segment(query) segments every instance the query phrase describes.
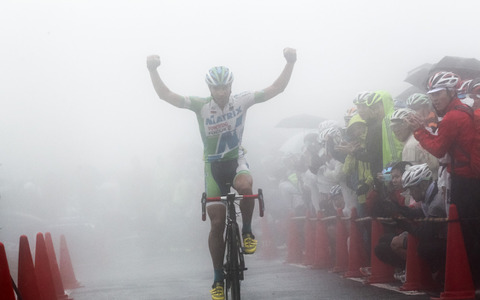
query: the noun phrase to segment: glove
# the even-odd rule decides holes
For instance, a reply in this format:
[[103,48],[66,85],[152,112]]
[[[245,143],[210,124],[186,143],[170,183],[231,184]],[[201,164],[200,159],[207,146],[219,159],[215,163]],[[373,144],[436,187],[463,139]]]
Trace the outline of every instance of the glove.
[[367,193],[370,189],[370,186],[368,184],[364,183],[360,183],[357,188],[356,193],[357,196],[367,194]]

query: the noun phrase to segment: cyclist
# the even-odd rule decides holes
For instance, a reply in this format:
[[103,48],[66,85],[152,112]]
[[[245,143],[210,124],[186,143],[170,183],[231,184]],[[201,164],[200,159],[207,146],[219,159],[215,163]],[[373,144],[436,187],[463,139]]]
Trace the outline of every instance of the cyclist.
[[439,162],[437,158],[424,149],[415,138],[407,120],[411,116],[416,113],[414,110],[407,108],[402,108],[394,111],[390,118],[391,122],[390,126],[398,140],[405,143],[402,153],[402,160],[411,162],[415,164],[426,163],[428,164],[429,168],[433,173],[433,179],[437,180],[438,174]]
[[370,93],[366,92],[358,94],[353,102],[357,107],[359,116],[367,123],[367,132],[365,140],[365,149],[361,152],[355,152],[355,158],[360,161],[366,162],[370,164],[370,170],[374,179],[374,186],[382,194],[385,192],[383,183],[378,180],[377,176],[387,164],[393,161],[399,161],[403,147],[403,144],[394,135],[390,127],[390,117],[394,110],[394,104],[391,95],[387,92],[381,90]]
[[478,240],[480,236],[480,225],[474,221],[480,214],[480,207],[478,199],[480,194],[480,180],[472,169],[470,163],[470,156],[475,135],[472,109],[461,102],[457,95],[457,87],[460,77],[452,72],[442,71],[431,76],[428,82],[428,94],[437,113],[442,119],[438,126],[437,135],[433,135],[425,129],[424,120],[415,115],[408,119],[414,131],[414,136],[426,150],[438,158],[442,157],[448,153],[450,158],[447,168],[451,175],[450,183],[451,187],[451,203],[456,205],[461,222],[464,241],[473,277],[476,287],[480,288],[480,268],[478,263],[480,259]]
[[425,121],[427,130],[429,130],[433,133],[435,133],[437,129],[438,123],[437,116],[433,108],[431,101],[428,96],[428,95],[420,93],[414,93],[407,99],[406,103],[407,107],[413,110],[422,117]]
[[[147,56],[147,65],[154,88],[159,98],[177,107],[192,110],[196,114],[204,147],[205,175],[205,182],[207,197],[214,197],[227,194],[231,185],[240,194],[252,194],[252,188],[253,180],[248,168],[241,143],[247,109],[254,104],[266,101],[283,92],[290,79],[296,59],[296,50],[291,48],[284,48],[283,53],[286,60],[286,64],[281,74],[272,85],[260,91],[248,92],[232,95],[231,89],[233,80],[233,75],[228,68],[222,66],[210,68],[205,79],[212,96],[203,98],[182,96],[171,91],[160,78],[157,69],[161,63],[158,55]],[[211,223],[211,227],[208,242],[214,269],[214,284],[211,292],[213,300],[224,299],[224,279],[223,266],[224,244],[223,236],[226,214],[225,207],[220,203],[213,203],[207,206],[207,210]],[[240,202],[240,208],[242,213],[244,250],[247,255],[255,252],[257,243],[251,229],[251,221],[254,208],[254,199],[247,199]]]

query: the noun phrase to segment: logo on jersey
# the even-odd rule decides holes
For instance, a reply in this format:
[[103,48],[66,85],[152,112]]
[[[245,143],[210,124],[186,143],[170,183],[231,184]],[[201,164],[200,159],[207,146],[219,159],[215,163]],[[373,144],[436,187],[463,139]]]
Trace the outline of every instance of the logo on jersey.
[[205,119],[205,125],[210,126],[208,125],[213,125],[217,124],[221,122],[224,122],[236,117],[236,116],[241,114],[242,113],[242,109],[241,107],[237,107],[236,109],[229,112],[220,116],[217,116],[213,115],[208,118]]

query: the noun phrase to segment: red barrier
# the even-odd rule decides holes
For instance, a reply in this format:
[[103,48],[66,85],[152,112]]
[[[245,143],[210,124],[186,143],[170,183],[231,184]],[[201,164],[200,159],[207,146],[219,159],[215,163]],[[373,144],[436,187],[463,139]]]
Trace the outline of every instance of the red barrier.
[[469,264],[465,248],[460,222],[458,222],[458,214],[456,206],[452,204],[449,209],[449,219],[447,239],[447,243],[445,281],[445,287],[444,292],[440,294],[440,299],[475,299],[475,290],[472,278]]
[[3,244],[4,243],[0,243],[0,298],[3,300],[15,300],[15,296],[14,291],[12,284],[12,280],[9,269],[5,248]]
[[404,291],[423,290],[431,290],[434,286],[434,284],[430,268],[426,262],[419,257],[417,249],[418,247],[418,238],[410,234],[408,236],[407,252],[406,269],[406,282],[399,289]]
[[36,277],[35,270],[29,244],[28,239],[25,235],[20,236],[19,249],[18,274],[18,289],[22,297],[22,300],[36,300],[41,299],[41,296]]
[[68,299],[68,295],[65,294],[65,292],[58,265],[55,252],[52,238],[50,233],[48,231],[45,235],[45,241],[48,258],[49,258],[50,268],[55,289],[58,299]]
[[81,284],[77,280],[73,268],[66,240],[64,235],[61,235],[60,240],[60,272],[63,284],[65,289],[73,289],[81,287]]
[[324,221],[321,220],[323,217],[321,212],[318,212],[317,215],[316,229],[315,242],[315,253],[314,262],[312,268],[318,269],[330,267],[330,250],[327,231]]
[[364,246],[362,233],[360,229],[360,226],[356,220],[358,216],[357,211],[355,207],[353,207],[352,210],[350,222],[350,243],[348,257],[348,271],[343,275],[347,278],[361,277],[365,276],[360,272],[360,268],[367,266],[367,255],[366,250]]
[[372,219],[371,240],[371,275],[367,278],[366,283],[370,284],[379,283],[386,283],[394,281],[394,267],[384,263],[377,258],[375,254],[375,248],[384,232],[382,223],[376,219]]
[[309,266],[307,265],[312,265],[314,264],[315,256],[315,222],[312,218],[310,211],[307,211],[306,215],[306,219],[304,225],[304,234],[305,252],[303,264]]
[[348,247],[347,245],[348,235],[345,223],[342,219],[344,217],[342,209],[339,208],[337,211],[336,228],[335,248],[336,253],[335,258],[335,265],[331,272],[343,272],[348,270]]
[[50,264],[45,243],[44,237],[42,233],[38,233],[36,236],[35,263],[35,271],[39,289],[43,300],[58,300],[55,289],[52,273],[50,268]]
[[297,222],[294,218],[295,216],[292,211],[288,220],[287,254],[286,263],[301,263],[303,259],[303,255],[301,247],[298,229]]

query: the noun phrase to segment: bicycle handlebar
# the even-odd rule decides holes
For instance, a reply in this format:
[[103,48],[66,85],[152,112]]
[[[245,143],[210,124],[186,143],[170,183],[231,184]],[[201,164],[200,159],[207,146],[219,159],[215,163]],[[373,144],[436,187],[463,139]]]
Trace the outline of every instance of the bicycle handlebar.
[[[234,195],[234,200],[253,199],[258,199],[259,203],[259,213],[260,217],[264,217],[264,211],[265,207],[264,202],[263,193],[262,189],[258,189],[258,193],[257,194],[247,195]],[[215,197],[206,197],[205,191],[202,195],[201,204],[202,202],[202,221],[206,221],[206,203],[209,202],[223,202],[227,201],[229,195],[225,196]]]

